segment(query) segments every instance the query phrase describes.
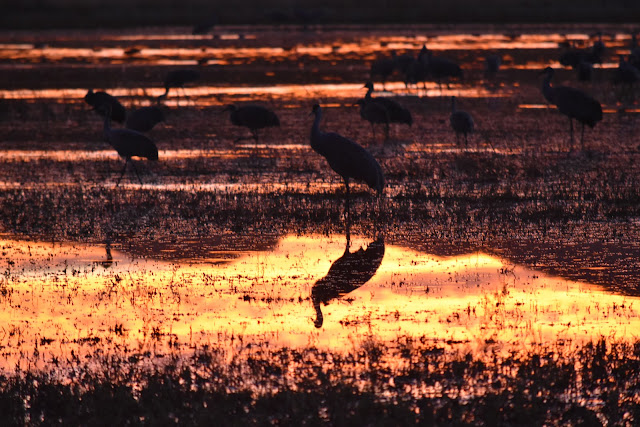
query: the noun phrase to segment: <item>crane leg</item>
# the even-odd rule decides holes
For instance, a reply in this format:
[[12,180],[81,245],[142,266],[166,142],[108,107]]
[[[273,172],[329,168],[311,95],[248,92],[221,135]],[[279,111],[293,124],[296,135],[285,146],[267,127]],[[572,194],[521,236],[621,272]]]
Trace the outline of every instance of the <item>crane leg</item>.
[[118,187],[119,184],[126,171],[126,168],[130,159],[131,158],[127,158],[125,161],[125,163],[120,175],[116,183],[116,187]]
[[345,179],[346,194],[345,197],[345,216],[348,218],[350,214],[350,194],[349,183],[348,179]]
[[467,134],[465,131],[464,135],[465,139],[465,148],[468,148],[468,143]]
[[387,142],[389,138],[389,124],[387,121],[385,124],[385,142]]
[[581,130],[581,146],[583,152],[585,150],[584,145],[584,123],[582,123]]
[[371,122],[372,136],[374,143],[375,141],[375,128],[373,122]]
[[136,165],[135,167],[135,163],[131,160],[131,163],[134,169],[136,175],[141,185],[143,184],[139,174]]

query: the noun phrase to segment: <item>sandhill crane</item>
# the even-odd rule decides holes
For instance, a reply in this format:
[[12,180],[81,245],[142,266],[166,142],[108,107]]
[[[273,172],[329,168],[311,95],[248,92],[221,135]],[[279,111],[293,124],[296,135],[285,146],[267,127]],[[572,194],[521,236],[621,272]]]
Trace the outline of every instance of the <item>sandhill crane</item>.
[[370,77],[372,80],[379,75],[384,89],[387,80],[393,73],[396,68],[396,60],[397,60],[395,51],[392,51],[392,58],[386,58],[388,57],[376,59],[371,65],[370,70]]
[[373,136],[375,140],[375,133],[374,124],[385,124],[385,140],[387,140],[389,136],[389,127],[390,119],[388,110],[382,105],[372,102],[368,102],[364,99],[360,99],[357,103],[360,107],[360,112],[361,118],[370,122]]
[[115,97],[103,91],[94,92],[91,88],[85,96],[84,99],[86,103],[92,106],[95,111],[102,115],[104,115],[107,110],[110,111],[111,117],[115,122],[124,123],[126,116],[126,109]]
[[192,35],[201,35],[209,33],[214,27],[214,26],[218,24],[218,20],[216,16],[214,16],[209,19],[205,21],[199,23],[195,25],[192,29]]
[[626,84],[631,86],[640,80],[640,70],[634,66],[630,63],[626,61],[623,55],[619,55],[619,62],[618,67],[615,71],[613,79],[614,83],[622,84]]
[[[368,104],[375,104],[383,108],[387,111],[387,116],[386,139],[388,139],[388,123],[395,123],[406,124],[411,126],[413,122],[410,111],[394,100],[386,97],[374,98],[372,94],[374,87],[373,82],[369,81],[363,87],[369,89],[365,95],[363,108],[361,108],[361,116],[363,111],[370,110],[374,113],[373,117],[381,119],[385,117],[379,112],[379,108],[375,107],[369,107]],[[381,121],[376,122],[381,124]]]
[[551,86],[550,82],[554,74],[554,68],[548,67],[541,72],[544,76],[541,91],[548,102],[555,105],[561,113],[568,117],[570,122],[570,130],[571,150],[573,150],[573,119],[578,120],[582,124],[581,139],[581,146],[584,151],[584,125],[586,124],[593,128],[597,122],[602,121],[602,109],[600,103],[596,100],[582,91],[577,89],[565,86]]
[[331,168],[343,178],[346,189],[346,196],[345,201],[348,213],[349,199],[349,183],[350,179],[364,182],[371,188],[377,191],[379,196],[383,193],[385,182],[381,167],[375,158],[365,149],[355,142],[336,133],[330,132],[323,132],[319,128],[322,117],[322,108],[316,103],[311,112],[316,115],[311,130],[310,141],[312,149],[321,155],[325,157]]
[[456,142],[459,146],[459,134],[463,134],[465,141],[465,147],[468,146],[468,142],[467,135],[473,132],[474,128],[474,122],[472,117],[469,113],[465,111],[461,111],[456,109],[456,97],[452,95],[451,100],[451,108],[450,123],[456,134]]
[[154,142],[146,136],[136,131],[128,129],[112,129],[110,125],[110,110],[108,107],[103,110],[105,118],[104,123],[104,135],[105,139],[117,152],[126,161],[116,184],[117,187],[126,171],[127,164],[131,162],[140,183],[142,182],[132,157],[141,157],[154,161],[158,161],[158,150]]
[[162,109],[156,106],[147,106],[134,110],[128,117],[125,124],[126,128],[140,132],[149,132],[156,124],[165,120],[165,117]]
[[593,64],[585,60],[581,60],[576,69],[577,76],[579,81],[591,81],[593,74]]
[[[256,105],[245,105],[237,108],[235,105],[227,105],[222,112],[231,111],[230,118],[233,125],[245,127],[249,129],[257,146],[258,143],[258,130],[268,127],[280,126],[280,122],[278,116],[272,111],[264,107]],[[235,142],[247,138],[241,137],[235,140]]]
[[177,69],[169,72],[166,76],[164,83],[165,93],[156,98],[160,101],[168,96],[169,90],[172,88],[182,88],[184,93],[184,85],[188,83],[194,82],[200,78],[200,74],[198,71],[189,69]]
[[311,298],[316,314],[314,324],[316,328],[322,327],[324,318],[321,309],[321,304],[327,305],[332,300],[343,296],[362,286],[375,275],[383,259],[385,252],[385,246],[383,236],[374,241],[365,249],[361,248],[354,252],[350,252],[350,236],[347,228],[346,248],[342,256],[333,262],[326,276],[316,282],[312,287]]
[[440,57],[435,57],[429,49],[424,44],[418,58],[425,64],[429,73],[435,80],[439,86],[442,92],[442,79],[456,78],[462,80],[464,76],[461,67],[455,62],[449,59]]
[[485,57],[485,77],[490,79],[494,77],[499,70],[502,60],[501,55],[493,53],[495,54],[490,54]]

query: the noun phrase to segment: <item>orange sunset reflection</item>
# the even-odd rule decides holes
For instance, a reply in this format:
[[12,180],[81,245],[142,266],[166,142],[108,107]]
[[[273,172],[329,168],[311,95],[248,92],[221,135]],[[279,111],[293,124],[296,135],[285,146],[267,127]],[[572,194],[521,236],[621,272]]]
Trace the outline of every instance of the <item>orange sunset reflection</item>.
[[[423,337],[451,350],[472,351],[482,357],[483,351],[524,351],[548,341],[583,342],[604,336],[619,339],[635,339],[640,326],[635,297],[610,294],[598,286],[564,280],[511,264],[496,257],[481,253],[442,257],[360,237],[352,240],[350,250],[352,266],[364,270],[352,286],[322,300],[323,323],[317,321],[313,286],[333,279],[332,286],[341,287],[338,260],[345,259],[345,236],[288,236],[252,246],[247,243],[260,238],[230,239],[220,236],[205,246],[209,255],[184,259],[162,256],[163,246],[147,248],[148,253],[125,253],[116,246],[106,246],[18,241],[5,236],[0,243],[3,274],[0,279],[1,365],[4,370],[17,366],[41,367],[72,358],[119,352],[157,356],[186,353],[192,348],[205,345],[221,347],[231,354],[251,342],[269,346],[296,348],[311,345],[336,352],[352,349],[371,337],[388,343],[400,336]],[[378,245],[373,258],[363,259],[364,249]],[[239,241],[245,242],[240,250],[232,247]]]

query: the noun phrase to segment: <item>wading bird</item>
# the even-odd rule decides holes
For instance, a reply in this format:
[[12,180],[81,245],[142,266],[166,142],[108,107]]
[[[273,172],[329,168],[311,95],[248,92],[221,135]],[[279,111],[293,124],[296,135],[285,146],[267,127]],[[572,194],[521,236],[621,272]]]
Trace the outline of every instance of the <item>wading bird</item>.
[[[368,89],[364,99],[365,104],[373,103],[383,107],[388,113],[388,119],[390,123],[408,124],[410,127],[413,123],[410,111],[392,99],[384,97],[374,98],[372,94],[374,87],[373,82],[367,81],[364,87]],[[386,138],[388,139],[388,125]]]
[[126,128],[140,132],[149,132],[156,124],[165,120],[164,114],[161,108],[156,106],[148,106],[146,107],[142,107],[134,111],[128,116],[125,124]]
[[375,141],[375,131],[374,124],[382,124],[386,127],[384,129],[386,141],[389,137],[389,126],[390,120],[389,113],[386,108],[379,104],[371,102],[368,102],[364,99],[360,99],[357,103],[360,107],[360,114],[361,118],[367,121],[371,124],[372,133]]
[[496,75],[499,70],[502,60],[501,56],[498,54],[491,54],[485,57],[485,78],[490,79]]
[[200,78],[200,73],[197,71],[189,69],[177,69],[169,72],[166,77],[164,83],[165,93],[158,97],[158,101],[160,101],[167,97],[170,89],[173,88],[182,88],[184,93],[184,85],[188,83],[194,82]]
[[465,142],[465,148],[468,144],[467,135],[473,132],[474,128],[474,122],[472,117],[469,113],[465,111],[461,111],[456,109],[456,97],[452,95],[451,100],[451,108],[450,123],[456,134],[456,142],[459,146],[459,134],[463,134]]
[[396,68],[396,54],[393,50],[390,58],[386,57],[377,59],[371,64],[370,71],[370,77],[372,80],[379,75],[384,90],[386,81],[393,73]]
[[[280,126],[280,122],[278,116],[272,111],[264,107],[256,105],[248,105],[237,107],[234,105],[227,105],[222,112],[231,111],[230,118],[233,125],[245,127],[249,129],[257,146],[258,143],[258,130],[268,127]],[[235,142],[247,138],[241,137],[235,140]]]
[[364,182],[371,188],[377,191],[379,196],[383,193],[385,182],[381,167],[375,158],[365,149],[355,142],[333,132],[323,132],[319,128],[322,117],[322,110],[319,104],[314,104],[312,112],[315,116],[311,130],[310,141],[313,150],[325,157],[331,168],[343,178],[346,189],[346,195],[345,199],[347,215],[349,208],[349,183],[350,179]]
[[577,89],[565,86],[551,86],[550,82],[554,74],[554,68],[548,67],[541,72],[544,76],[541,91],[545,98],[548,102],[555,105],[560,112],[569,118],[570,124],[570,130],[571,150],[573,150],[573,118],[582,124],[581,137],[581,146],[584,151],[584,125],[586,124],[592,127],[603,118],[602,109],[600,103],[596,100],[582,91]]
[[111,119],[122,124],[126,118],[126,109],[115,97],[103,91],[94,92],[91,88],[85,96],[84,99],[86,103],[93,107],[94,111],[103,116],[108,109],[111,115]]
[[146,136],[136,131],[128,129],[112,129],[110,125],[110,121],[111,112],[108,107],[104,109],[104,135],[105,139],[117,152],[126,161],[116,184],[116,188],[125,174],[128,163],[131,163],[140,183],[142,182],[132,157],[139,157],[154,161],[158,161],[158,150],[154,142]]
[[347,239],[345,251],[341,257],[334,261],[326,276],[316,282],[312,287],[311,298],[316,314],[314,324],[316,328],[322,327],[324,318],[321,309],[321,304],[327,305],[333,299],[339,298],[353,291],[368,282],[376,273],[383,259],[385,252],[385,246],[383,236],[368,245],[366,249],[361,248],[355,252],[349,252],[350,244],[349,231],[347,227]]
[[439,86],[442,93],[442,79],[456,78],[462,80],[464,76],[461,67],[455,62],[449,59],[441,57],[435,57],[431,51],[426,48],[424,44],[419,54],[419,58],[427,68],[428,72],[435,80]]

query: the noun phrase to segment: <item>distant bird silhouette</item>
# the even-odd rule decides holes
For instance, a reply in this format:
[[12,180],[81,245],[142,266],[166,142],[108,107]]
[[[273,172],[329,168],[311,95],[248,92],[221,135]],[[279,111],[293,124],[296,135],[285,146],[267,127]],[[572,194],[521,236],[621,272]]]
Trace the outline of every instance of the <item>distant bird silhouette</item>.
[[561,113],[568,117],[570,122],[570,129],[571,151],[573,148],[573,118],[580,122],[582,126],[581,139],[581,146],[584,151],[584,125],[586,124],[592,127],[603,118],[601,106],[599,102],[582,91],[577,89],[565,86],[551,86],[550,82],[554,74],[553,68],[548,67],[541,73],[545,75],[542,85],[542,93],[548,102],[555,105]]
[[312,112],[316,116],[311,129],[310,142],[313,150],[325,157],[331,168],[343,178],[346,189],[346,196],[345,200],[347,213],[349,206],[349,183],[350,179],[364,182],[371,188],[377,191],[379,196],[383,193],[385,182],[381,167],[375,158],[365,149],[355,142],[333,132],[322,132],[319,128],[322,117],[322,110],[319,104],[314,104]]
[[585,60],[581,60],[576,69],[577,76],[579,81],[591,81],[593,74],[593,64]]
[[371,80],[375,80],[375,78],[379,76],[384,90],[386,82],[393,73],[396,68],[396,54],[393,50],[391,58],[385,57],[376,59],[371,65],[370,70],[370,76]]
[[86,103],[92,106],[95,111],[104,116],[106,111],[109,110],[113,120],[120,123],[124,122],[126,118],[126,109],[115,97],[103,91],[94,92],[91,88],[85,96],[84,99]]
[[471,115],[465,111],[461,111],[456,109],[456,97],[452,95],[451,100],[451,108],[450,123],[456,134],[456,141],[459,146],[459,134],[463,134],[465,142],[465,148],[468,144],[467,135],[473,132],[474,128],[474,122]]
[[383,236],[368,245],[367,249],[361,248],[355,252],[349,252],[350,242],[349,234],[347,230],[347,239],[345,251],[341,257],[334,261],[326,276],[316,282],[312,287],[311,298],[316,314],[314,324],[316,328],[322,327],[324,318],[321,309],[321,304],[327,305],[333,299],[339,298],[353,291],[368,282],[376,273],[383,259],[385,252],[385,246]]
[[[369,81],[363,87],[368,89],[364,99],[364,110],[371,109],[375,113],[374,117],[381,119],[383,117],[376,107],[369,107],[370,104],[375,104],[384,108],[387,112],[386,140],[388,138],[389,128],[388,123],[393,123],[406,124],[411,126],[413,122],[410,111],[391,98],[385,97],[374,98],[372,94],[374,87],[373,82]],[[361,116],[363,112],[361,107]]]
[[383,124],[385,127],[385,140],[389,138],[389,127],[390,119],[388,110],[380,104],[372,102],[368,102],[364,99],[360,99],[357,103],[360,107],[360,112],[361,118],[369,122],[371,126],[373,137],[375,140],[375,131],[374,124]]
[[164,83],[165,93],[158,97],[158,101],[160,101],[168,96],[168,94],[171,88],[182,88],[184,93],[184,85],[188,83],[194,82],[200,78],[200,74],[198,71],[189,69],[177,69],[169,72],[166,76]]
[[602,31],[597,31],[596,34],[598,38],[593,44],[590,49],[588,55],[588,60],[593,64],[602,64],[604,55],[606,50],[606,46],[602,39]]
[[215,16],[210,19],[206,21],[204,21],[198,24],[194,25],[192,32],[193,35],[201,35],[209,33],[214,27],[214,26],[218,24],[218,20]]
[[499,71],[502,60],[501,56],[498,54],[491,54],[485,57],[485,77],[490,79],[494,77],[497,73]]
[[[237,108],[235,105],[227,105],[223,111],[223,112],[230,111],[230,119],[233,125],[245,127],[249,129],[256,144],[258,144],[258,130],[269,127],[280,126],[280,122],[278,116],[272,111],[264,107],[256,105],[245,105]],[[236,142],[245,138],[236,138]]]
[[597,32],[598,40],[591,46],[587,48],[578,48],[574,47],[569,43],[568,47],[564,50],[560,56],[559,61],[562,65],[570,67],[577,70],[583,62],[594,64],[602,64],[606,47],[602,39],[602,32]]
[[165,120],[165,117],[162,109],[156,106],[148,106],[137,109],[129,114],[125,124],[126,128],[140,132],[149,132],[156,124]]
[[108,107],[104,109],[104,135],[105,139],[117,152],[126,161],[116,184],[117,187],[125,173],[128,163],[132,164],[139,181],[141,185],[142,182],[132,157],[141,157],[154,161],[158,160],[158,150],[154,142],[146,136],[136,131],[128,129],[112,129],[110,125],[110,110]]
[[445,79],[455,78],[462,80],[464,76],[462,69],[456,62],[446,58],[433,56],[433,53],[424,45],[419,55],[419,59],[425,64],[429,73],[435,80],[442,91],[442,81]]
[[619,55],[619,61],[618,68],[614,71],[613,82],[617,84],[625,84],[631,86],[633,86],[636,82],[640,81],[640,70],[634,66],[629,62],[625,61],[624,55]]

